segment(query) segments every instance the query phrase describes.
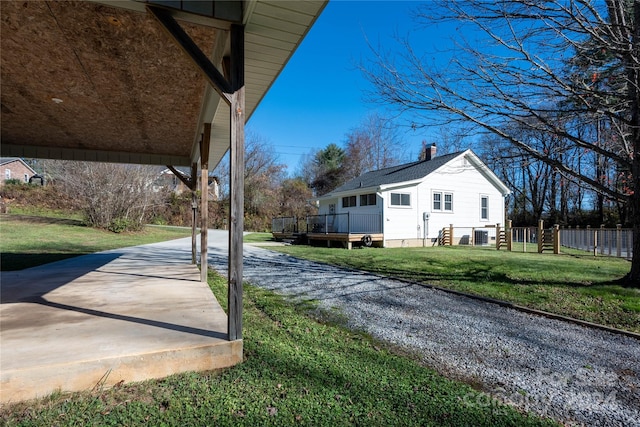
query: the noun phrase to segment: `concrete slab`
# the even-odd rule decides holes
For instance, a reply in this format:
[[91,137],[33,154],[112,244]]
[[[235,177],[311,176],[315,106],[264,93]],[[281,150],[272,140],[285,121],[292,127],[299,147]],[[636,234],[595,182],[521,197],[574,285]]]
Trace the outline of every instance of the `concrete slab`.
[[200,274],[196,266],[190,264],[190,238],[161,243],[134,247],[78,257],[30,269],[0,273],[0,403],[24,400],[49,394],[57,390],[74,391],[90,389],[97,384],[112,385],[121,381],[128,382],[163,377],[177,372],[210,370],[234,365],[242,361],[242,341],[227,342],[227,317],[207,285],[199,281]]

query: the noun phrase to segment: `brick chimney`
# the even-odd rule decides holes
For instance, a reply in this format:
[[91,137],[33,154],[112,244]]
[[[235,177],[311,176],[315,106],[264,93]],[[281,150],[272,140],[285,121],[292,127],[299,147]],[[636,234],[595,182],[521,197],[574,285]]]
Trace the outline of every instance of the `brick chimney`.
[[436,156],[436,154],[437,148],[435,143],[432,143],[430,147],[427,147],[426,143],[427,142],[423,141],[423,146],[421,155],[419,160],[428,161],[432,159]]

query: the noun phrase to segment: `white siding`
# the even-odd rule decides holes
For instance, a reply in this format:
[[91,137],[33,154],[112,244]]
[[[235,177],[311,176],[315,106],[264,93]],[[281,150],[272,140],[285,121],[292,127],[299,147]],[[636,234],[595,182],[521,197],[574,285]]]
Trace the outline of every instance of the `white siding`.
[[[439,230],[452,224],[456,227],[480,227],[498,224],[504,224],[504,198],[497,188],[473,165],[462,157],[452,161],[427,177],[419,186],[421,204],[419,208],[421,212],[429,212],[430,216],[428,227],[429,238],[437,238]],[[481,219],[481,196],[487,196],[489,200],[489,217],[486,221]],[[433,209],[433,191],[443,193],[442,205],[443,209],[439,212]],[[444,212],[444,193],[453,193],[453,212]]]
[[[419,210],[420,202],[420,196],[415,185],[411,187],[400,187],[391,189],[383,192],[384,204],[384,216],[383,220],[385,240],[400,239],[417,239],[422,238],[422,229],[417,227],[421,225],[421,214]],[[411,203],[409,207],[403,206],[391,206],[391,193],[409,194]]]

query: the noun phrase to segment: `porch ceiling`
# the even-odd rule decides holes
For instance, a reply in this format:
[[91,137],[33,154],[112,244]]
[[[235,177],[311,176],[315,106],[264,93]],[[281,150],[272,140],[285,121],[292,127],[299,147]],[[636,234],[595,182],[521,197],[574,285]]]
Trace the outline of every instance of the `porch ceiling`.
[[[217,165],[229,148],[229,107],[208,85],[200,72],[146,10],[143,2],[125,0],[113,2],[41,2],[19,1],[3,2],[1,9],[1,156],[7,156],[152,164],[189,165],[200,158],[198,143],[205,122],[213,123],[209,167]],[[245,25],[245,58],[246,118],[251,115],[326,4],[325,0],[304,2],[251,0],[244,2],[240,17]],[[229,53],[228,29],[236,18],[207,17],[173,10],[174,16],[203,52],[222,70],[222,58]],[[225,3],[213,2],[213,10]]]

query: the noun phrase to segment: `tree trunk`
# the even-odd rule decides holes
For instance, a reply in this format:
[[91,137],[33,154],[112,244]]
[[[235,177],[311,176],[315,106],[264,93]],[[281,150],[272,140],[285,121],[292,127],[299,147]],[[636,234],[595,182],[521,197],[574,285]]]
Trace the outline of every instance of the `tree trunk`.
[[[629,83],[629,96],[631,103],[631,127],[633,147],[632,172],[632,194],[630,198],[630,218],[633,225],[633,254],[630,273],[625,278],[625,285],[636,288],[640,288],[640,110],[640,92],[638,89],[640,86],[640,71],[637,64],[632,63],[628,65]],[[637,58],[640,53],[640,2],[635,0],[633,8],[633,35],[632,39],[633,47],[633,52]]]

